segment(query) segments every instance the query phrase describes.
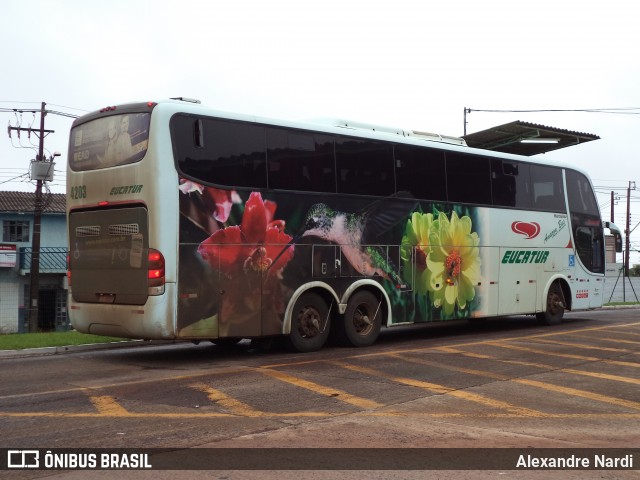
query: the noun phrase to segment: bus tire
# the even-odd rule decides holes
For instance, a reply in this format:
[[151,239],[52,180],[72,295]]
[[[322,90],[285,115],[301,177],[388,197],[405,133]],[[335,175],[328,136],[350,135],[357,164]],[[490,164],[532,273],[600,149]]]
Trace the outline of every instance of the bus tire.
[[341,322],[336,325],[336,338],[340,344],[358,347],[363,347],[372,345],[378,337],[381,329],[381,321],[382,317],[381,302],[372,292],[362,290],[355,293],[349,300]]
[[565,306],[564,298],[562,290],[558,282],[553,282],[550,287],[547,295],[546,306],[546,311],[537,313],[536,315],[538,322],[544,325],[555,325],[561,322],[564,314]]
[[331,322],[329,316],[329,310],[326,302],[320,295],[311,292],[309,293],[304,293],[296,302],[293,309],[291,321],[291,329],[288,339],[288,344],[289,348],[295,351],[303,353],[316,351],[322,348],[326,342],[329,335]]

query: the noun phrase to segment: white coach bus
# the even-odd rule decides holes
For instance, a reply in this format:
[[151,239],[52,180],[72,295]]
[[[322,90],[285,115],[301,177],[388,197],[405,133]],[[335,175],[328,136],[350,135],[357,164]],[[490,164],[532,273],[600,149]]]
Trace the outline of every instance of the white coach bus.
[[81,332],[144,339],[210,340],[216,343],[236,342],[241,339],[283,336],[296,351],[319,350],[331,335],[338,343],[362,347],[374,343],[382,326],[533,313],[544,324],[560,323],[564,312],[596,308],[602,306],[605,265],[604,228],[618,229],[602,222],[591,182],[583,171],[551,162],[469,148],[462,139],[336,121],[328,124],[283,121],[218,111],[192,101],[178,99],[108,107],[77,119],[71,129],[67,180],[69,240],[69,312],[73,326]]

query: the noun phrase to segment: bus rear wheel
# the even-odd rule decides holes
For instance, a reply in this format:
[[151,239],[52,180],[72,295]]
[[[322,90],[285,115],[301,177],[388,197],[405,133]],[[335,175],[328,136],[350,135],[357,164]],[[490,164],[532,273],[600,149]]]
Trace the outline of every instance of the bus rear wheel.
[[358,291],[349,300],[348,304],[341,322],[336,325],[336,338],[339,344],[360,347],[368,346],[374,343],[379,335],[381,328],[381,320],[382,316],[380,300],[372,293],[368,291]]
[[544,325],[555,325],[561,322],[564,314],[565,304],[563,293],[559,283],[554,282],[550,287],[548,292],[545,311],[537,313],[536,315],[538,322]]
[[288,339],[289,346],[292,350],[303,353],[316,351],[322,348],[326,342],[330,331],[330,325],[329,310],[326,301],[319,295],[315,293],[305,293],[295,302],[291,320],[291,329]]

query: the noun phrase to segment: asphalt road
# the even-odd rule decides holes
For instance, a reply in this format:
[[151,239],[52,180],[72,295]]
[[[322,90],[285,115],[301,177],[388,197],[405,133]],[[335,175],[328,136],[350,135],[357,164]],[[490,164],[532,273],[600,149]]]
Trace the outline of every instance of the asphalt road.
[[[368,478],[391,478],[390,471],[379,471],[375,458],[368,458],[367,449],[450,448],[539,448],[640,448],[640,309],[621,309],[569,314],[561,326],[540,327],[531,316],[397,329],[384,334],[374,346],[364,349],[328,348],[314,354],[292,354],[276,348],[255,350],[248,345],[225,349],[208,344],[181,344],[67,352],[63,354],[0,358],[0,448],[168,448],[175,450],[198,448],[348,448],[374,464]],[[638,478],[639,454],[634,471],[608,470],[564,472],[559,478]],[[190,471],[188,477],[231,478],[275,478],[273,471]],[[11,478],[88,478],[87,472],[21,472]],[[494,478],[502,472],[460,472],[438,471],[437,478]],[[361,478],[357,472],[306,471],[305,478]],[[550,472],[505,471],[512,478],[551,478]],[[142,478],[175,478],[176,472],[135,472]],[[278,478],[302,478],[297,471],[279,471]],[[407,471],[392,478],[425,478],[418,472]],[[451,470],[464,463],[465,459],[452,459]],[[95,475],[118,472],[90,472]]]

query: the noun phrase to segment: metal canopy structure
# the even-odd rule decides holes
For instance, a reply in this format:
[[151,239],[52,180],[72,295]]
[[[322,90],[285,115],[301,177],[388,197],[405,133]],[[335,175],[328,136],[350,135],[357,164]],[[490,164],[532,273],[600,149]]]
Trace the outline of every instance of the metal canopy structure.
[[463,136],[468,146],[483,149],[527,156],[539,154],[599,139],[597,135],[572,131],[519,121],[509,123]]

